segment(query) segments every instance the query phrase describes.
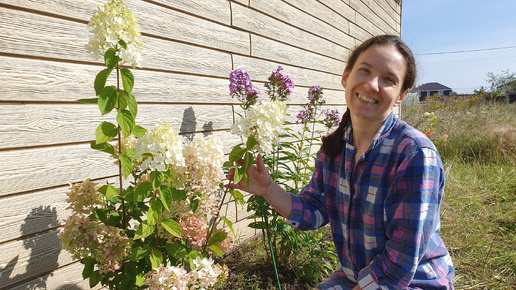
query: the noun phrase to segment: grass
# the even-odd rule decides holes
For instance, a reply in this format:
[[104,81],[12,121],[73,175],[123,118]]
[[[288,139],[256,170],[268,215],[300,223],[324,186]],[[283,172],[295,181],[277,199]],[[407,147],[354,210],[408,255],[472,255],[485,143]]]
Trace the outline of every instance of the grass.
[[[456,272],[454,283],[456,289],[516,289],[516,104],[507,104],[484,102],[481,98],[474,97],[466,99],[445,99],[431,98],[424,104],[402,108],[402,119],[423,132],[429,129],[424,116],[424,112],[434,112],[435,120],[433,127],[435,143],[442,157],[446,172],[446,189],[441,211],[441,235],[452,257]],[[262,238],[246,242],[223,259],[233,275],[223,289],[277,289],[275,278],[270,260],[264,250]],[[280,280],[283,289],[311,289],[319,281],[305,281],[291,269],[285,267],[279,269]],[[449,137],[446,143],[440,142],[438,138],[446,133]]]
[[441,211],[441,220],[442,224],[441,235],[451,254],[456,272],[454,284],[457,289],[516,289],[516,104],[509,104],[486,102],[478,98],[440,100],[432,97],[426,104],[402,109],[404,120],[424,132],[427,129],[422,121],[424,112],[434,112],[436,117],[435,136],[449,135],[447,146],[437,145],[442,157],[446,172],[446,189]]

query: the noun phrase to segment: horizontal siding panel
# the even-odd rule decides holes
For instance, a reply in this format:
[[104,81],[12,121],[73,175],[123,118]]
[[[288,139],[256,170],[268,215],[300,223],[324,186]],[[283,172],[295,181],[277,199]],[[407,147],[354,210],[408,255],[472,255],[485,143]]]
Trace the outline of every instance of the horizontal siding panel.
[[65,184],[81,181],[87,178],[96,179],[116,175],[118,171],[111,158],[105,153],[91,149],[88,144],[82,144],[80,145],[72,145],[9,151],[0,151],[0,159],[3,163],[3,172],[0,176],[0,196],[27,191],[37,190],[43,188],[67,185]]
[[[82,277],[82,272],[85,265],[76,262],[60,268],[50,274],[40,276],[33,280],[12,287],[11,290],[36,289],[50,289],[73,290],[83,290],[90,289],[89,284],[89,280],[84,280]],[[100,284],[91,289],[102,289]]]
[[[310,87],[314,85],[319,85],[324,88],[340,90],[342,87],[340,82],[341,80],[341,75],[327,73],[305,69],[293,67],[285,65],[283,72],[291,78],[297,86],[301,86]],[[272,71],[276,71],[278,64],[263,60],[240,56],[234,56],[233,59],[235,68],[241,68],[246,70],[250,75],[252,79],[266,80],[270,75]]]
[[[71,104],[66,105],[46,104],[30,104],[26,105],[12,104],[5,104],[0,107],[0,149],[58,144],[68,143],[89,142],[95,139],[95,131],[98,125],[103,121],[115,123],[115,112],[101,117],[97,106],[93,105]],[[136,124],[150,130],[157,124],[168,123],[179,133],[188,133],[200,131],[229,130],[232,124],[232,106],[217,106],[215,111],[213,106],[199,105],[158,105],[140,104]]]
[[[86,25],[78,23],[20,11],[1,9],[0,14],[0,40],[3,44],[0,48],[0,52],[28,55],[36,57],[59,58],[64,60],[85,61],[91,61],[84,47],[90,37]],[[231,54],[171,41],[146,37],[141,37],[144,44],[142,51],[142,67],[178,72],[211,75],[222,77],[228,76],[231,70]]]
[[[349,34],[349,24],[350,20],[354,21],[355,13],[349,6],[338,0],[333,3],[334,7],[325,5],[319,1],[315,2],[310,0],[310,2],[301,0],[289,0],[290,5],[294,6],[299,9],[312,16],[316,18],[318,22],[322,22],[327,24],[333,27],[342,32],[346,33],[346,39],[350,38],[353,39],[353,36]],[[344,15],[339,14],[335,11],[342,11]],[[351,46],[354,46],[354,42],[355,41],[351,40]],[[336,38],[337,42],[339,42],[338,36]]]
[[[301,30],[306,31],[325,39],[338,44],[347,48],[352,48],[354,45],[354,39],[347,34],[348,30],[348,25],[347,21],[341,18],[338,29],[306,13],[298,8],[295,3],[288,4],[280,0],[253,0],[250,6],[279,20],[295,27]],[[319,15],[324,15],[324,11],[317,10],[323,6],[322,5],[310,4],[313,10],[318,11]]]
[[[2,94],[0,94],[0,101],[25,102],[74,102],[79,99],[95,97],[93,87],[95,76],[105,67],[94,65],[84,65],[60,62],[0,56],[0,83],[2,83]],[[138,69],[132,70],[135,80],[133,93],[139,102],[168,103],[212,103],[216,104],[231,103],[231,98],[228,87],[229,83],[229,74],[224,78],[217,78],[206,76],[187,75],[179,73],[169,73]],[[115,81],[111,77],[106,84],[114,85]]]
[[287,43],[297,47],[301,48],[337,59],[342,59],[347,52],[347,48],[307,32],[302,31],[297,28],[274,19],[264,14],[241,5],[232,3],[233,25],[238,28],[248,31],[261,36],[270,38]]
[[316,54],[275,41],[270,39],[255,35],[251,35],[252,49],[251,56],[279,62],[301,67],[338,74],[342,73],[346,63],[342,60],[337,60]]
[[13,285],[29,278],[38,276],[73,262],[71,255],[65,251],[60,251],[62,249],[58,235],[58,230],[48,232],[22,240],[12,242],[0,245],[0,268],[3,269],[0,279],[0,285],[8,289]]
[[[249,40],[246,33],[230,29],[230,4],[227,0],[196,1],[180,0],[168,1],[164,0],[156,1],[159,5],[145,1],[128,0],[124,1],[138,19],[143,34],[149,34],[174,39],[238,53],[249,53]],[[35,13],[42,12],[74,19],[80,22],[88,22],[98,6],[103,5],[107,1],[75,1],[71,0],[49,1],[43,1],[37,2],[25,0],[18,1],[6,0],[5,3],[29,9]],[[90,29],[85,27],[86,31]],[[199,19],[204,18],[209,20]]]
[[[324,5],[337,13],[346,19],[351,22],[356,22],[356,12],[350,5],[349,0],[317,0],[317,2],[324,4]],[[302,0],[294,0],[294,2],[302,2]],[[350,33],[350,36],[354,37],[354,35]]]

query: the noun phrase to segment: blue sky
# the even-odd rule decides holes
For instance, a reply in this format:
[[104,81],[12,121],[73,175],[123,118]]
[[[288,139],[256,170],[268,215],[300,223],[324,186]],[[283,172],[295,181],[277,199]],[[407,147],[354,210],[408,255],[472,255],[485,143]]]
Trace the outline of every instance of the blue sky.
[[[508,69],[511,72],[516,72],[516,0],[403,0],[402,23],[402,38],[412,50],[416,57],[419,75],[415,84],[419,85],[430,82],[438,82],[451,88],[458,93],[471,93],[482,86],[489,87],[486,75],[490,71],[499,74]],[[483,51],[424,55],[431,53],[466,51],[481,50]],[[486,50],[500,47],[514,47],[507,49]]]

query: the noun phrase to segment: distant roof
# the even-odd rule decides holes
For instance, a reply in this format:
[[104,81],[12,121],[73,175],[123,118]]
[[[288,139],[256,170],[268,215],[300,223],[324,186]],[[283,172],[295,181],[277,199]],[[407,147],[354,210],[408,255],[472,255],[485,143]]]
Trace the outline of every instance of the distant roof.
[[439,83],[435,82],[430,82],[432,83],[427,83],[420,86],[416,88],[416,90],[423,91],[428,91],[447,90],[452,90],[452,89]]

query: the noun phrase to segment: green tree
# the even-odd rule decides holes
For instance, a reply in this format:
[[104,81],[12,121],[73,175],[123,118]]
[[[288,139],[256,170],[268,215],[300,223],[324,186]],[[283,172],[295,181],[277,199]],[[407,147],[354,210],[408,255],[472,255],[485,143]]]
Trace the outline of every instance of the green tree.
[[491,84],[491,92],[497,95],[508,95],[516,93],[516,73],[512,73],[508,69],[499,74],[496,74],[492,72],[488,72],[486,75],[487,77],[486,81]]

